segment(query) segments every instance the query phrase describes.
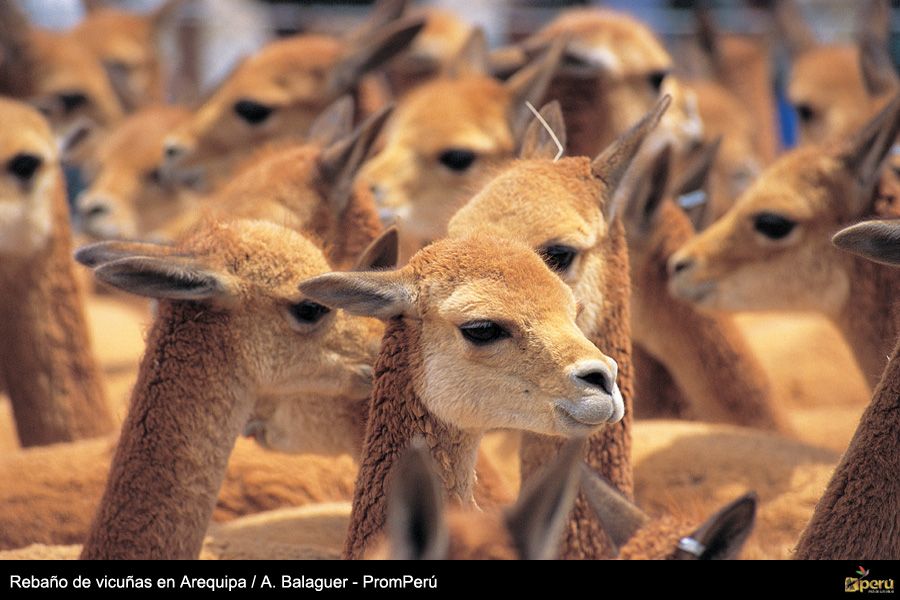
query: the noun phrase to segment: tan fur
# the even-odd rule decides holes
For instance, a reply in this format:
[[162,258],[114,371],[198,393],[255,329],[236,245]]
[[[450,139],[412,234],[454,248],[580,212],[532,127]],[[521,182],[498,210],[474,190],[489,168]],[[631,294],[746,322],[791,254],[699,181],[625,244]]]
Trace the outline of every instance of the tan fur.
[[[168,173],[203,179],[211,189],[255,148],[268,143],[303,142],[314,119],[335,100],[345,94],[354,95],[358,121],[376,107],[367,106],[362,100],[361,91],[366,85],[362,77],[409,44],[422,23],[394,22],[382,25],[383,31],[368,31],[367,35],[380,40],[385,50],[377,54],[370,38],[355,39],[353,34],[362,35],[362,28],[341,39],[314,33],[299,34],[271,42],[261,50],[241,62],[219,88],[196,110],[191,119],[171,133],[166,142],[165,168]],[[252,101],[273,110],[270,115],[255,124],[242,119],[234,110],[239,101]],[[389,30],[396,34],[396,39],[383,37]]]
[[555,99],[560,101],[569,132],[567,154],[574,156],[595,156],[633,123],[649,111],[662,94],[673,95],[673,103],[653,137],[673,143],[678,149],[688,148],[701,137],[702,129],[696,110],[696,101],[680,80],[672,75],[663,76],[661,88],[655,88],[652,82],[660,74],[664,75],[673,69],[672,58],[652,31],[643,23],[626,13],[608,9],[578,8],[565,10],[528,40],[526,44],[541,44],[560,36],[568,37],[567,55],[586,62],[588,74],[567,74],[565,58],[559,74],[553,81],[543,102]]
[[[417,250],[444,235],[447,223],[454,212],[518,150],[523,115],[531,116],[526,103],[536,104],[544,94],[560,54],[552,50],[546,55],[504,82],[488,74],[485,65],[470,66],[463,55],[446,67],[449,72],[418,87],[400,100],[385,131],[382,147],[367,163],[361,175],[373,188],[384,221],[396,223],[401,233],[401,264]],[[444,162],[445,152],[462,151],[470,154],[472,161],[458,169]],[[478,44],[478,37],[471,37],[468,44]],[[486,63],[486,54],[477,58]]]
[[[35,92],[28,100],[41,108],[47,115],[56,136],[63,139],[82,129],[86,132],[77,145],[70,148],[71,158],[75,163],[98,142],[107,130],[123,118],[124,111],[99,60],[69,33],[44,30],[33,28],[30,34],[30,42],[35,59],[37,84]],[[61,98],[66,95],[81,95],[86,100],[70,109],[65,106]]]
[[[114,435],[8,453],[0,459],[0,469],[6,481],[19,481],[20,485],[3,487],[2,502],[7,508],[0,517],[0,548],[7,550],[23,548],[31,544],[83,544],[103,493],[117,439]],[[286,455],[260,449],[251,439],[239,438],[231,455],[211,518],[213,524],[230,522],[244,516],[269,511],[336,501],[350,502],[358,463],[348,456]],[[340,542],[347,531],[345,518]]]
[[[302,278],[329,269],[314,245],[296,233],[268,223],[247,221],[213,225],[184,243],[175,253],[199,258],[199,262],[179,264],[198,270],[198,279],[217,281],[211,297],[195,302],[161,300],[142,364],[131,405],[110,470],[108,484],[81,555],[86,558],[117,557],[197,557],[232,448],[257,398],[263,393],[367,393],[370,385],[368,346],[348,348],[347,339],[368,339],[357,334],[359,321],[342,315],[327,315],[314,326],[295,323],[286,306],[303,298],[295,289]],[[80,254],[104,280],[114,283],[120,269],[144,269],[144,261],[165,260],[166,249],[148,260],[140,257],[158,253],[151,246],[112,245],[87,248]],[[105,252],[126,257],[106,263]]]
[[694,519],[703,518],[743,493],[754,490],[759,500],[756,525],[741,557],[747,559],[789,560],[802,530],[811,516],[840,457],[839,452],[767,432],[720,424],[662,420],[638,420],[633,428],[634,444],[635,501],[648,515],[655,516],[678,514]]
[[[897,277],[891,272],[843,254],[831,245],[830,238],[841,226],[873,212],[871,196],[861,197],[854,185],[854,174],[839,158],[841,146],[828,149],[808,146],[790,152],[775,162],[721,220],[686,244],[670,261],[672,290],[676,295],[712,309],[743,310],[816,310],[831,319],[846,338],[871,386],[878,381],[897,330],[893,319],[890,282]],[[783,216],[798,224],[783,240],[770,240],[753,229],[756,216],[763,212]]]
[[854,43],[821,43],[807,24],[802,8],[792,0],[779,3],[775,10],[776,22],[788,47],[791,60],[787,85],[788,101],[800,112],[799,135],[801,143],[827,143],[849,136],[887,102],[900,87],[892,66],[882,65],[892,73],[885,75],[890,81],[872,90],[863,71],[862,59],[871,59],[873,54],[884,53],[875,60],[887,59],[891,15],[889,3],[882,0],[860,1]]
[[[897,408],[900,371],[900,347],[896,347],[854,435],[797,546],[796,557],[800,559],[879,559],[896,560],[900,555],[900,537],[897,533],[897,480],[894,474],[898,458],[897,432],[900,428]],[[895,221],[875,221],[861,223],[841,231],[833,238],[836,246],[875,261],[896,266],[896,237],[897,225]]]
[[169,0],[154,12],[145,15],[109,8],[92,11],[72,30],[72,36],[98,57],[111,76],[119,80],[117,89],[125,112],[131,112],[146,105],[165,101],[165,74],[157,46],[157,40],[159,20],[165,13],[166,5],[174,3]]
[[410,11],[409,15],[424,18],[425,26],[407,50],[386,66],[385,73],[391,87],[393,98],[400,98],[423,83],[437,76],[461,49],[471,33],[473,26],[463,20],[460,16],[438,6],[426,6]]
[[[383,525],[384,499],[381,493],[397,454],[413,436],[423,434],[437,463],[448,495],[465,507],[473,504],[474,467],[478,444],[485,431],[496,428],[526,429],[564,437],[592,431],[599,425],[579,421],[566,418],[554,408],[559,398],[603,398],[606,394],[578,384],[570,374],[583,368],[604,369],[613,364],[581,335],[575,325],[575,303],[570,291],[548,270],[528,247],[479,235],[438,242],[420,251],[406,267],[390,275],[333,274],[304,283],[304,292],[319,300],[350,308],[339,291],[346,281],[375,282],[387,280],[393,290],[398,284],[399,302],[378,308],[381,319],[390,320],[376,367],[376,379],[345,557],[357,557]],[[473,346],[456,331],[459,326],[487,319],[503,324],[512,339],[501,338],[483,346]],[[353,310],[371,312],[372,307],[354,305]],[[618,420],[619,407],[606,417]]]
[[[94,357],[84,309],[85,296],[76,277],[71,257],[72,241],[65,187],[52,134],[47,123],[37,111],[12,100],[3,100],[1,112],[0,158],[6,166],[0,187],[0,303],[4,317],[0,322],[0,375],[11,400],[20,444],[29,446],[68,441],[110,433],[116,427],[116,420],[110,410],[100,369]],[[27,177],[16,174],[16,161],[29,160],[37,165]]]
[[85,171],[91,184],[75,199],[75,222],[80,231],[95,239],[151,239],[159,234],[163,227],[194,206],[196,194],[183,187],[173,185],[162,177],[159,167],[163,139],[175,125],[187,119],[189,111],[183,107],[159,104],[145,107],[128,116],[101,141],[96,150],[85,162]]
[[[667,198],[654,214],[650,231],[640,231],[640,223],[634,223],[628,235],[633,287],[632,302],[632,321],[633,341],[665,367],[682,393],[694,418],[786,432],[791,430],[782,407],[777,405],[770,379],[745,339],[741,330],[727,315],[704,314],[687,304],[674,299],[668,294],[666,267],[669,256],[694,235],[686,215]],[[660,394],[665,395],[665,390],[656,387],[638,371],[638,380],[644,383],[636,398],[637,416],[676,416],[679,407],[650,408]]]

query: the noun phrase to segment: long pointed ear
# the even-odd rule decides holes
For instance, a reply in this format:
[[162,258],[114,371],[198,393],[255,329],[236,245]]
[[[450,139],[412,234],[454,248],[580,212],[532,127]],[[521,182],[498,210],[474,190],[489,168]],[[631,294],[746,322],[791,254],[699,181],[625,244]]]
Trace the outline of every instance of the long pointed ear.
[[852,175],[854,187],[854,198],[850,199],[853,204],[851,208],[853,216],[860,216],[866,213],[871,205],[873,191],[878,182],[880,169],[890,149],[894,144],[900,131],[900,94],[898,94],[872,119],[856,134],[836,148],[834,155]]
[[316,276],[303,281],[299,285],[300,291],[311,300],[332,308],[340,308],[357,315],[371,317],[386,321],[398,316],[418,316],[415,300],[417,294],[413,284],[408,280],[404,271],[394,271],[342,272],[334,272]]
[[566,132],[563,114],[560,104],[556,99],[543,106],[534,117],[524,133],[520,148],[519,157],[523,159],[555,159],[561,157],[564,153],[566,145]]
[[369,37],[355,38],[331,72],[326,88],[332,94],[343,94],[349,91],[367,74],[378,69],[400,53],[407,49],[425,25],[425,18],[409,18],[391,24],[374,32]]
[[863,5],[856,40],[860,56],[860,67],[867,90],[872,97],[897,91],[900,86],[900,79],[894,67],[889,51],[891,24],[891,12],[889,3],[885,0],[867,0]]
[[654,157],[646,173],[636,178],[630,194],[624,204],[622,213],[624,225],[629,236],[640,238],[649,234],[654,230],[660,206],[667,196],[672,151],[671,146],[667,144]]
[[148,14],[150,20],[153,28],[156,31],[170,23],[172,19],[178,17],[182,9],[190,0],[165,0],[158,7]]
[[722,141],[722,136],[718,136],[715,140],[702,146],[687,164],[684,171],[672,185],[671,193],[677,203],[688,216],[696,231],[701,231],[710,225],[710,221],[714,218],[710,205],[709,197],[706,187]]
[[603,210],[607,221],[611,221],[615,215],[616,208],[613,197],[648,134],[656,127],[671,102],[671,96],[666,94],[657,103],[653,109],[636,124],[600,153],[591,163],[591,169],[594,176],[601,181],[604,188],[603,201]]
[[789,55],[794,59],[819,45],[816,35],[810,27],[802,10],[795,0],[780,0],[774,3],[774,19],[777,28],[786,45]]
[[96,278],[104,283],[133,294],[149,298],[178,300],[209,301],[221,306],[228,306],[234,299],[234,291],[228,277],[199,263],[194,259],[185,257],[147,256],[132,256],[101,264],[92,270]]
[[891,265],[900,266],[900,220],[873,220],[859,223],[841,230],[833,236],[832,240],[835,246],[846,251],[851,252],[876,262]]
[[357,260],[352,270],[357,271],[384,270],[397,268],[399,257],[399,234],[397,226],[390,226],[382,234],[370,243]]
[[393,106],[389,105],[372,114],[349,135],[338,140],[323,150],[319,158],[320,182],[326,189],[326,193],[337,215],[342,212],[351,198],[354,182],[362,164],[366,159],[382,128],[393,110]]
[[577,495],[584,444],[583,439],[575,439],[565,444],[556,458],[539,473],[529,480],[523,488],[516,503],[505,515],[510,534],[522,560],[544,560],[553,559],[557,553],[562,532]]
[[485,31],[480,27],[475,26],[472,30],[465,42],[453,58],[444,66],[442,74],[450,78],[458,78],[469,75],[492,76],[489,58],[489,47]]
[[365,19],[347,35],[347,40],[352,43],[362,41],[375,35],[380,31],[401,19],[406,13],[409,7],[409,0],[377,0],[371,5]]
[[90,268],[94,268],[120,259],[140,256],[151,257],[185,257],[190,256],[170,246],[159,244],[115,240],[94,243],[78,248],[74,254],[74,259],[81,264]]
[[518,71],[507,80],[505,84],[510,93],[511,100],[509,120],[514,139],[521,139],[533,115],[527,104],[537,106],[542,104],[548,88],[560,62],[567,40],[563,38],[555,39],[552,44],[533,61]]
[[722,59],[721,52],[720,36],[717,23],[712,11],[709,7],[703,6],[697,6],[694,10],[694,19],[696,26],[697,43],[707,62],[706,67],[714,72],[720,67]]
[[491,49],[489,55],[489,63],[490,73],[495,77],[501,80],[506,80],[525,65],[528,60],[528,56],[522,46],[518,44],[511,44],[500,47]]
[[748,493],[729,504],[711,517],[694,533],[680,541],[675,556],[680,559],[719,560],[730,560],[737,557],[752,531],[755,522],[757,499],[755,494]]
[[600,520],[604,529],[617,549],[621,549],[636,533],[650,521],[649,517],[599,474],[585,466],[582,470],[582,488],[588,501]]
[[37,57],[31,38],[32,24],[23,9],[13,0],[0,1],[0,89],[4,95],[20,98],[30,98],[38,92],[38,71],[36,67]]
[[397,464],[387,504],[386,527],[388,536],[391,560],[438,560],[446,558],[449,546],[449,533],[446,522],[443,485],[440,481],[431,455],[422,439],[415,438],[403,453]]
[[310,126],[307,137],[309,143],[323,147],[327,147],[350,135],[353,130],[353,124],[355,111],[354,100],[351,95],[347,94],[340,97],[319,114]]

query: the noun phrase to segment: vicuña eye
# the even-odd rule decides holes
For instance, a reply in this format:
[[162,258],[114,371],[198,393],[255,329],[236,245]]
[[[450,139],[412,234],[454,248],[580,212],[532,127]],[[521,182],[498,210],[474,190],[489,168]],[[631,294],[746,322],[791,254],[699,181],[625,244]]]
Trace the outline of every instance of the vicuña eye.
[[754,229],[766,237],[773,240],[779,240],[784,238],[791,233],[796,225],[794,221],[773,213],[759,213],[754,218]]
[[304,300],[288,307],[291,314],[298,322],[306,324],[313,324],[317,322],[330,311],[329,307],[319,304],[310,300]]
[[260,124],[268,118],[273,112],[273,108],[251,100],[240,100],[234,106],[235,113],[248,123],[254,125]]
[[30,153],[19,153],[10,160],[7,164],[7,171],[20,180],[26,182],[30,180],[41,165],[43,161],[41,157]]
[[88,103],[88,99],[85,94],[76,92],[64,93],[58,95],[59,100],[61,103],[65,112],[70,112]]
[[439,162],[448,168],[454,171],[459,172],[465,171],[473,164],[477,157],[476,153],[470,150],[469,149],[449,149],[442,152],[438,158]]
[[552,270],[558,273],[565,272],[571,265],[574,259],[577,255],[577,250],[568,246],[558,245],[554,245],[545,248],[541,251],[541,255],[546,265]]
[[467,340],[476,345],[483,345],[488,344],[497,340],[509,337],[510,335],[503,327],[491,321],[476,321],[476,322],[465,324],[459,327],[461,333]]
[[804,122],[808,122],[812,120],[815,116],[815,112],[812,107],[807,104],[799,104],[795,106],[795,108],[799,119]]
[[667,71],[658,71],[652,73],[648,75],[648,81],[653,89],[658,93],[661,90],[663,82],[668,73]]

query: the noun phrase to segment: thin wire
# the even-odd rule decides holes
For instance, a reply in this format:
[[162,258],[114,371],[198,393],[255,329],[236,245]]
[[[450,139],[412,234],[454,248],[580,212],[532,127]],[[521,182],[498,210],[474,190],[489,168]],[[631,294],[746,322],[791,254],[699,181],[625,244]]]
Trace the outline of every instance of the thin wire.
[[547,131],[558,148],[558,153],[554,158],[554,162],[558,161],[564,151],[563,145],[562,145],[557,136],[543,117],[535,108],[530,101],[526,101],[526,104],[531,111]]

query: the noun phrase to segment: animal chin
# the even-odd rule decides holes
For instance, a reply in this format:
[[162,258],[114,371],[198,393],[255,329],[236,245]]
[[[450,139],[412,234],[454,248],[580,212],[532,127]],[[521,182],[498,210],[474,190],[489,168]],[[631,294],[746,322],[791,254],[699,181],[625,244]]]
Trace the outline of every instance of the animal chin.
[[717,282],[712,280],[708,280],[695,283],[688,282],[684,282],[676,278],[670,282],[670,290],[672,295],[685,301],[699,305],[708,304],[712,301],[717,286]]
[[595,430],[605,424],[621,420],[623,410],[619,410],[621,403],[621,395],[616,387],[613,397],[605,396],[588,399],[583,399],[577,402],[565,400],[558,400],[554,406],[555,413],[566,429],[574,429],[580,436],[584,430]]

